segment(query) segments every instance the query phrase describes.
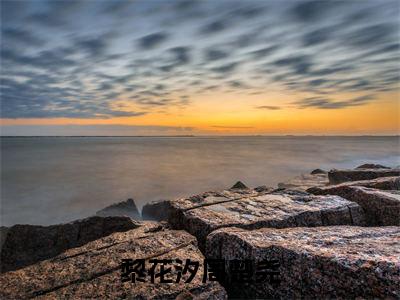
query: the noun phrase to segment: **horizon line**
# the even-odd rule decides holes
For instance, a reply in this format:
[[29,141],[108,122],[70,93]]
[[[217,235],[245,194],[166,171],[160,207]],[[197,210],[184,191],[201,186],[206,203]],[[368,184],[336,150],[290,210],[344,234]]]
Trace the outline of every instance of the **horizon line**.
[[400,134],[393,134],[389,135],[379,134],[367,134],[359,135],[361,134],[339,135],[335,134],[331,135],[329,134],[325,135],[303,134],[271,134],[267,135],[263,134],[255,134],[251,135],[0,135],[0,138],[61,138],[66,137],[81,138],[100,137],[105,138],[110,137],[127,137],[125,138],[134,137],[152,138],[157,137],[183,137],[187,138],[194,137],[400,137]]

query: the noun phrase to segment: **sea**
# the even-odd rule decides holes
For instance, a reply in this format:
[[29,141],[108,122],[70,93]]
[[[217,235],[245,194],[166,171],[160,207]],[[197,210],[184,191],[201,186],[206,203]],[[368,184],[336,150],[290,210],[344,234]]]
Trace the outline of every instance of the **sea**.
[[99,210],[111,204],[133,198],[139,209],[149,201],[184,197],[207,191],[227,189],[239,180],[251,187],[262,185],[275,186],[279,183],[317,168],[328,170],[334,168],[353,168],[364,163],[377,163],[393,167],[400,165],[400,138],[396,136],[389,137],[377,136],[303,136],[186,137],[1,137],[1,225],[27,224],[46,225],[67,222],[93,215]]

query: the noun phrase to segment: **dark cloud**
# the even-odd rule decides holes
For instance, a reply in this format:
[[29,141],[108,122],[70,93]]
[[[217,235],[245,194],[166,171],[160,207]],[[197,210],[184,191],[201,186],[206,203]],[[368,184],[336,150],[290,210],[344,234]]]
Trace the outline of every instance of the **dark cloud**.
[[279,110],[282,108],[279,106],[263,105],[264,106],[259,106],[255,107],[258,109],[271,110]]
[[313,87],[315,87],[320,86],[328,82],[327,80],[323,79],[315,79],[310,81],[309,80],[309,85]]
[[11,41],[12,42],[21,43],[19,44],[34,46],[42,46],[47,42],[43,39],[34,35],[32,32],[23,29],[15,28],[2,28],[1,31],[2,35],[3,43],[6,42],[7,43]]
[[113,86],[113,85],[107,82],[102,82],[104,83],[101,83],[98,89],[98,90],[105,91],[112,90]]
[[[23,17],[26,12],[27,8],[27,1],[4,0],[1,1],[1,10],[0,8],[1,17],[2,21],[6,23],[7,23],[18,20],[18,22],[21,17]],[[4,23],[1,25],[3,26]]]
[[261,16],[265,13],[266,9],[267,8],[259,5],[252,5],[255,3],[252,3],[248,2],[250,3],[246,6],[241,7],[230,12],[231,15],[241,17],[246,19],[249,18],[253,18]]
[[306,55],[299,55],[297,56],[292,56],[274,61],[273,65],[280,67],[290,67],[295,74],[303,75],[309,72],[312,66],[311,60],[310,56]]
[[339,101],[334,101],[330,99],[326,98],[315,97],[307,98],[297,101],[293,103],[299,108],[308,108],[331,109],[342,109],[350,107],[358,106],[366,104],[375,99],[372,95],[366,95],[364,96],[360,96],[349,100]]
[[164,108],[171,106],[185,106],[189,104],[190,100],[188,96],[184,95],[180,96],[179,99],[162,98],[162,94],[157,96],[155,95],[152,97],[137,98],[136,97],[135,102],[145,107],[166,107]]
[[165,106],[167,105],[172,101],[169,99],[153,100],[149,99],[140,99],[136,101],[138,103],[147,106]]
[[[71,96],[75,95],[76,91],[64,88],[36,85],[18,82],[14,80],[2,78],[0,82],[0,88],[2,96],[2,101],[1,118],[58,118],[62,117],[69,118],[106,118],[127,116],[132,117],[146,114],[146,112],[123,111],[110,108],[109,103],[71,100]],[[80,92],[79,96],[83,97]]]
[[[79,9],[84,3],[84,1],[78,0],[58,0],[56,1],[52,0],[48,0],[47,3],[48,9],[48,13],[53,14],[57,14],[59,13],[64,14],[73,12],[75,10]],[[113,2],[118,2],[115,0],[113,0]]]
[[208,85],[210,86],[206,86],[203,90],[204,92],[216,90],[221,87],[217,85]]
[[144,36],[139,39],[139,46],[144,49],[152,49],[158,46],[167,40],[169,35],[167,33],[163,32],[157,32],[159,33],[155,33]]
[[400,54],[400,43],[398,42],[399,43],[394,43],[382,46],[382,47],[375,49],[369,51],[363,54],[362,57],[366,57],[376,55],[387,55],[392,53],[395,54]]
[[225,30],[227,27],[228,26],[227,21],[226,19],[218,19],[220,20],[215,20],[207,24],[200,29],[200,33],[208,35],[209,34],[213,34],[218,33]]
[[206,62],[218,60],[226,58],[229,56],[229,53],[225,51],[215,48],[207,48],[209,49],[205,49],[204,54]]
[[170,72],[174,70],[175,68],[189,64],[190,64],[191,60],[191,47],[180,46],[178,47],[174,47],[167,50],[168,54],[172,54],[172,58],[168,61],[168,63],[157,68],[163,72]]
[[87,3],[86,1],[70,0],[58,0],[56,1],[50,0],[48,1],[37,1],[42,8],[44,8],[27,16],[27,20],[48,29],[64,28],[64,27],[73,23],[71,17],[75,12],[79,11],[81,7]]
[[391,35],[396,36],[396,32],[398,37],[400,32],[397,25],[393,25],[388,23],[383,23],[381,24],[377,24],[364,27],[353,32],[345,37],[345,40],[351,45],[361,47],[379,46],[383,44],[391,41]]
[[329,75],[346,72],[354,70],[354,66],[350,65],[346,65],[348,66],[335,66],[324,68],[318,69],[313,71],[312,74],[314,76],[322,76]]
[[107,42],[106,37],[100,37],[96,38],[91,38],[78,40],[76,44],[77,46],[82,48],[85,51],[91,56],[99,56],[104,54],[106,50],[107,44]]
[[36,13],[31,15],[27,18],[29,22],[33,22],[34,23],[50,29],[56,27],[63,27],[68,23],[63,19],[58,17],[57,15],[48,13]]
[[164,72],[168,72],[172,71],[175,66],[174,64],[170,64],[168,65],[160,66],[159,69]]
[[305,34],[303,37],[303,45],[307,47],[321,44],[329,40],[330,40],[330,36],[331,32],[329,29],[325,28],[324,29],[320,29],[314,30]]
[[249,88],[249,86],[241,81],[237,80],[233,80],[228,82],[229,86],[234,87],[232,88],[245,89]]
[[42,51],[39,54],[30,56],[31,55],[22,55],[16,54],[16,52],[10,49],[6,48],[1,48],[1,58],[6,61],[10,61],[14,63],[18,66],[30,66],[39,68],[50,69],[59,69],[59,68],[75,66],[76,62],[69,58],[65,57],[63,49],[50,50]]
[[273,53],[278,50],[279,46],[275,45],[274,46],[270,46],[265,48],[263,48],[249,52],[249,54],[253,56],[256,59],[262,59]]
[[212,70],[218,73],[229,73],[235,70],[238,65],[238,63],[237,62],[233,62],[217,67],[213,68]]
[[368,87],[372,84],[367,80],[358,80],[357,82],[349,86],[348,89],[357,90],[364,90],[368,89]]
[[201,0],[179,0],[178,2],[177,0],[174,6],[174,10],[175,9],[179,11],[185,11],[190,10],[198,6],[201,2]]
[[120,0],[115,0],[111,1],[104,1],[104,3],[103,12],[104,12],[111,15],[116,15],[118,16],[123,15],[134,5],[134,1]]
[[310,22],[315,21],[329,14],[331,8],[343,1],[328,1],[314,0],[312,1],[300,1],[295,4],[292,9],[293,15],[299,20],[305,22]]
[[232,43],[233,46],[239,48],[245,48],[253,45],[256,44],[259,38],[259,34],[261,34],[257,31],[250,31],[250,32],[243,34],[239,35]]
[[191,48],[189,47],[185,47],[179,46],[181,47],[175,47],[168,50],[173,53],[175,55],[174,64],[175,66],[187,64],[190,62],[191,58],[190,59],[190,54]]

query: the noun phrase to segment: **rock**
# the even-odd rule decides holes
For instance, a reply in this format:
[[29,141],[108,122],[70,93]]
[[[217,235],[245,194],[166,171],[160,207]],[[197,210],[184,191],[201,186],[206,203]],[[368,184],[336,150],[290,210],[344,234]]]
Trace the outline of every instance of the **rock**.
[[185,230],[197,237],[201,250],[204,246],[206,236],[212,231],[222,227],[239,227],[249,229],[264,227],[274,227],[279,228],[301,226],[314,226],[348,224],[358,225],[363,224],[364,213],[359,205],[337,196],[314,196],[302,193],[306,195],[292,195],[281,193],[258,193],[253,190],[247,190],[247,192],[241,191],[241,193],[228,191],[217,193],[210,192],[188,198],[171,201],[171,212],[168,220],[173,228]]
[[377,219],[379,224],[380,223],[385,226],[395,225],[400,226],[400,206],[396,205],[386,205],[379,209],[376,213],[376,221]]
[[[274,284],[267,280],[262,283],[245,284],[227,282],[226,287],[229,295],[236,298],[289,299],[400,299],[400,293],[399,285],[400,279],[400,227],[379,227],[331,226],[328,227],[275,229],[265,228],[251,231],[235,228],[225,228],[215,231],[208,236],[207,241],[206,257],[212,259],[239,260],[250,259],[256,263],[265,260],[269,261],[274,259],[278,261],[278,270],[281,283]],[[228,279],[231,276],[228,269]]]
[[[133,299],[186,299],[185,296],[192,296],[192,299],[226,299],[226,293],[223,287],[216,282],[210,282],[202,283],[202,264],[204,257],[196,246],[196,239],[184,231],[164,230],[153,230],[160,225],[154,222],[144,222],[142,227],[124,232],[119,232],[91,242],[81,247],[70,249],[56,257],[27,267],[20,270],[5,273],[0,275],[0,299],[24,299],[35,297],[42,299],[120,299],[124,298]],[[184,263],[186,259],[201,262],[198,271],[191,283],[183,283],[191,273],[183,274],[179,283],[168,284],[159,282],[159,277],[155,279],[155,283],[151,283],[149,272],[145,278],[145,282],[122,282],[121,277],[122,273],[121,264],[123,259],[146,259],[145,264],[147,272],[153,264],[148,261],[152,259],[181,259]],[[165,275],[166,280],[173,274],[174,281],[177,277],[177,270],[171,265],[167,265],[165,269],[171,267],[171,273]],[[160,263],[155,272],[160,273]]]
[[245,184],[240,181],[238,181],[230,188],[233,189],[248,189],[248,188]]
[[354,202],[360,205],[365,212],[366,221],[367,225],[373,226],[377,226],[400,225],[400,214],[396,212],[396,207],[400,208],[400,194],[393,193],[389,191],[382,191],[363,187],[347,185],[337,185],[329,187],[309,189],[309,191],[317,195],[337,195]]
[[70,248],[81,246],[89,242],[119,231],[126,231],[141,226],[139,224],[128,217],[101,217],[96,216],[70,223],[48,226],[22,225],[14,225],[8,229],[1,251],[1,272],[5,272],[18,269],[37,262],[43,260],[53,257]]
[[328,172],[329,184],[337,184],[349,181],[369,180],[381,177],[387,177],[400,176],[400,169],[365,169],[345,170],[341,170],[333,169]]
[[302,174],[302,175],[289,180],[285,182],[279,183],[278,186],[280,188],[304,191],[307,189],[311,187],[318,186],[324,186],[328,184],[329,183],[328,179],[327,174]]
[[101,210],[97,211],[95,215],[105,217],[112,216],[127,216],[133,219],[138,220],[140,219],[140,215],[135,203],[133,199],[128,199],[128,200],[117,203],[106,207]]
[[320,174],[327,174],[327,171],[317,168],[310,172],[311,175]]
[[329,190],[333,188],[337,188],[345,186],[359,186],[377,189],[384,190],[400,190],[400,177],[382,177],[374,179],[368,180],[352,181],[346,182],[336,185],[332,185],[316,187],[307,188],[307,192],[314,194],[317,194],[324,190]]
[[283,194],[294,196],[308,196],[311,194],[303,190],[296,189],[278,188],[273,191],[274,194],[278,194],[285,195]]
[[368,164],[363,164],[355,168],[356,169],[389,169],[391,168],[378,164],[366,163]]
[[143,206],[142,213],[142,218],[145,220],[149,220],[164,221],[168,220],[168,217],[170,209],[170,201],[168,200],[158,200],[160,201],[155,201],[148,203],[147,204]]
[[271,192],[275,189],[271,187],[267,187],[266,185],[261,185],[263,186],[259,186],[253,189],[257,192]]
[[0,226],[0,252],[1,252],[2,247],[6,239],[7,233],[9,229],[9,227],[4,226]]

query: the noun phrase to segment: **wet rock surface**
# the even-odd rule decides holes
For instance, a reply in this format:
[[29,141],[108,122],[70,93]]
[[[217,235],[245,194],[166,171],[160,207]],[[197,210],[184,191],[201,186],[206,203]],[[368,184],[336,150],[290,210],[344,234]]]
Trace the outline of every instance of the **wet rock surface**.
[[5,241],[9,227],[4,226],[0,226],[0,251],[1,251],[3,244]]
[[311,175],[320,174],[327,174],[327,171],[317,168],[310,172]]
[[140,219],[140,214],[135,203],[133,199],[129,199],[127,200],[122,202],[116,203],[106,207],[101,210],[97,211],[95,215],[105,217],[112,216],[127,216],[133,219],[138,220]]
[[262,186],[258,186],[253,189],[257,192],[271,192],[276,189],[274,189],[274,188],[266,186],[267,185],[260,185]]
[[364,225],[364,213],[359,205],[337,196],[314,196],[301,191],[286,195],[285,191],[274,193],[263,192],[259,193],[253,190],[239,192],[225,191],[218,193],[206,193],[192,197],[171,202],[172,207],[169,222],[174,228],[183,229],[194,235],[198,238],[200,246],[203,247],[207,235],[218,228],[234,226],[249,229],[255,229],[263,227],[272,227],[279,228],[301,226],[323,226],[344,224],[353,225]]
[[329,182],[328,177],[326,173],[316,173],[312,174],[303,174],[297,177],[295,177],[285,182],[279,183],[278,186],[279,188],[294,189],[302,191],[304,191],[311,187],[320,186],[325,186],[329,184]]
[[155,201],[145,204],[142,209],[142,219],[147,220],[166,221],[170,212],[171,207],[170,202],[170,200],[158,200],[160,201]]
[[321,188],[313,188],[308,190],[317,195],[338,195],[344,198],[359,204],[365,212],[366,220],[367,225],[373,226],[377,226],[400,225],[400,194],[389,191],[384,191],[358,186],[354,186],[346,184],[339,185]]
[[383,177],[369,180],[351,181],[343,183],[336,185],[332,185],[317,187],[312,187],[307,189],[307,192],[312,193],[318,193],[318,191],[331,190],[329,189],[337,188],[345,186],[359,186],[377,189],[384,190],[400,190],[400,177]]
[[345,170],[341,170],[333,169],[328,172],[329,184],[337,184],[349,181],[369,180],[381,177],[389,177],[400,176],[400,169],[388,169],[384,168],[378,169],[373,168],[371,169],[364,169]]
[[358,169],[390,169],[390,167],[384,166],[379,164],[368,163],[364,164],[363,164],[355,168]]
[[[204,258],[196,245],[196,238],[185,232],[160,228],[160,224],[153,222],[145,222],[139,228],[123,232],[116,233],[89,243],[81,247],[68,250],[56,257],[19,270],[5,273],[0,275],[0,299],[25,299],[33,297],[40,299],[72,299],[103,298],[156,299],[216,299],[226,299],[226,293],[220,284],[213,282],[202,283],[202,277],[197,274],[191,283],[184,283],[183,279],[179,283],[167,284],[156,281],[151,283],[148,275],[146,282],[122,282],[120,265],[122,259],[146,258],[146,265],[150,267],[149,259],[189,259],[202,262]],[[170,274],[176,280],[176,271],[174,268]],[[198,274],[203,269],[201,264]],[[187,279],[187,273],[182,278]]]
[[1,272],[5,272],[23,267],[57,255],[69,248],[81,246],[89,242],[108,235],[115,232],[124,231],[139,227],[140,225],[128,217],[101,217],[96,216],[80,220],[74,222],[49,226],[21,225],[15,225],[7,229],[5,232],[3,243],[1,250]]
[[248,188],[243,182],[239,181],[235,183],[231,188],[232,189],[246,189]]
[[279,285],[271,284],[268,280],[262,283],[244,284],[237,283],[227,287],[230,295],[238,298],[311,299],[339,298],[346,299],[363,298],[396,299],[400,298],[400,227],[375,227],[332,226],[328,227],[276,229],[266,228],[249,231],[237,228],[225,228],[215,231],[208,236],[206,254],[209,258],[230,260],[237,259],[241,260],[248,259],[257,261],[277,259],[280,265],[278,270],[281,281]]

